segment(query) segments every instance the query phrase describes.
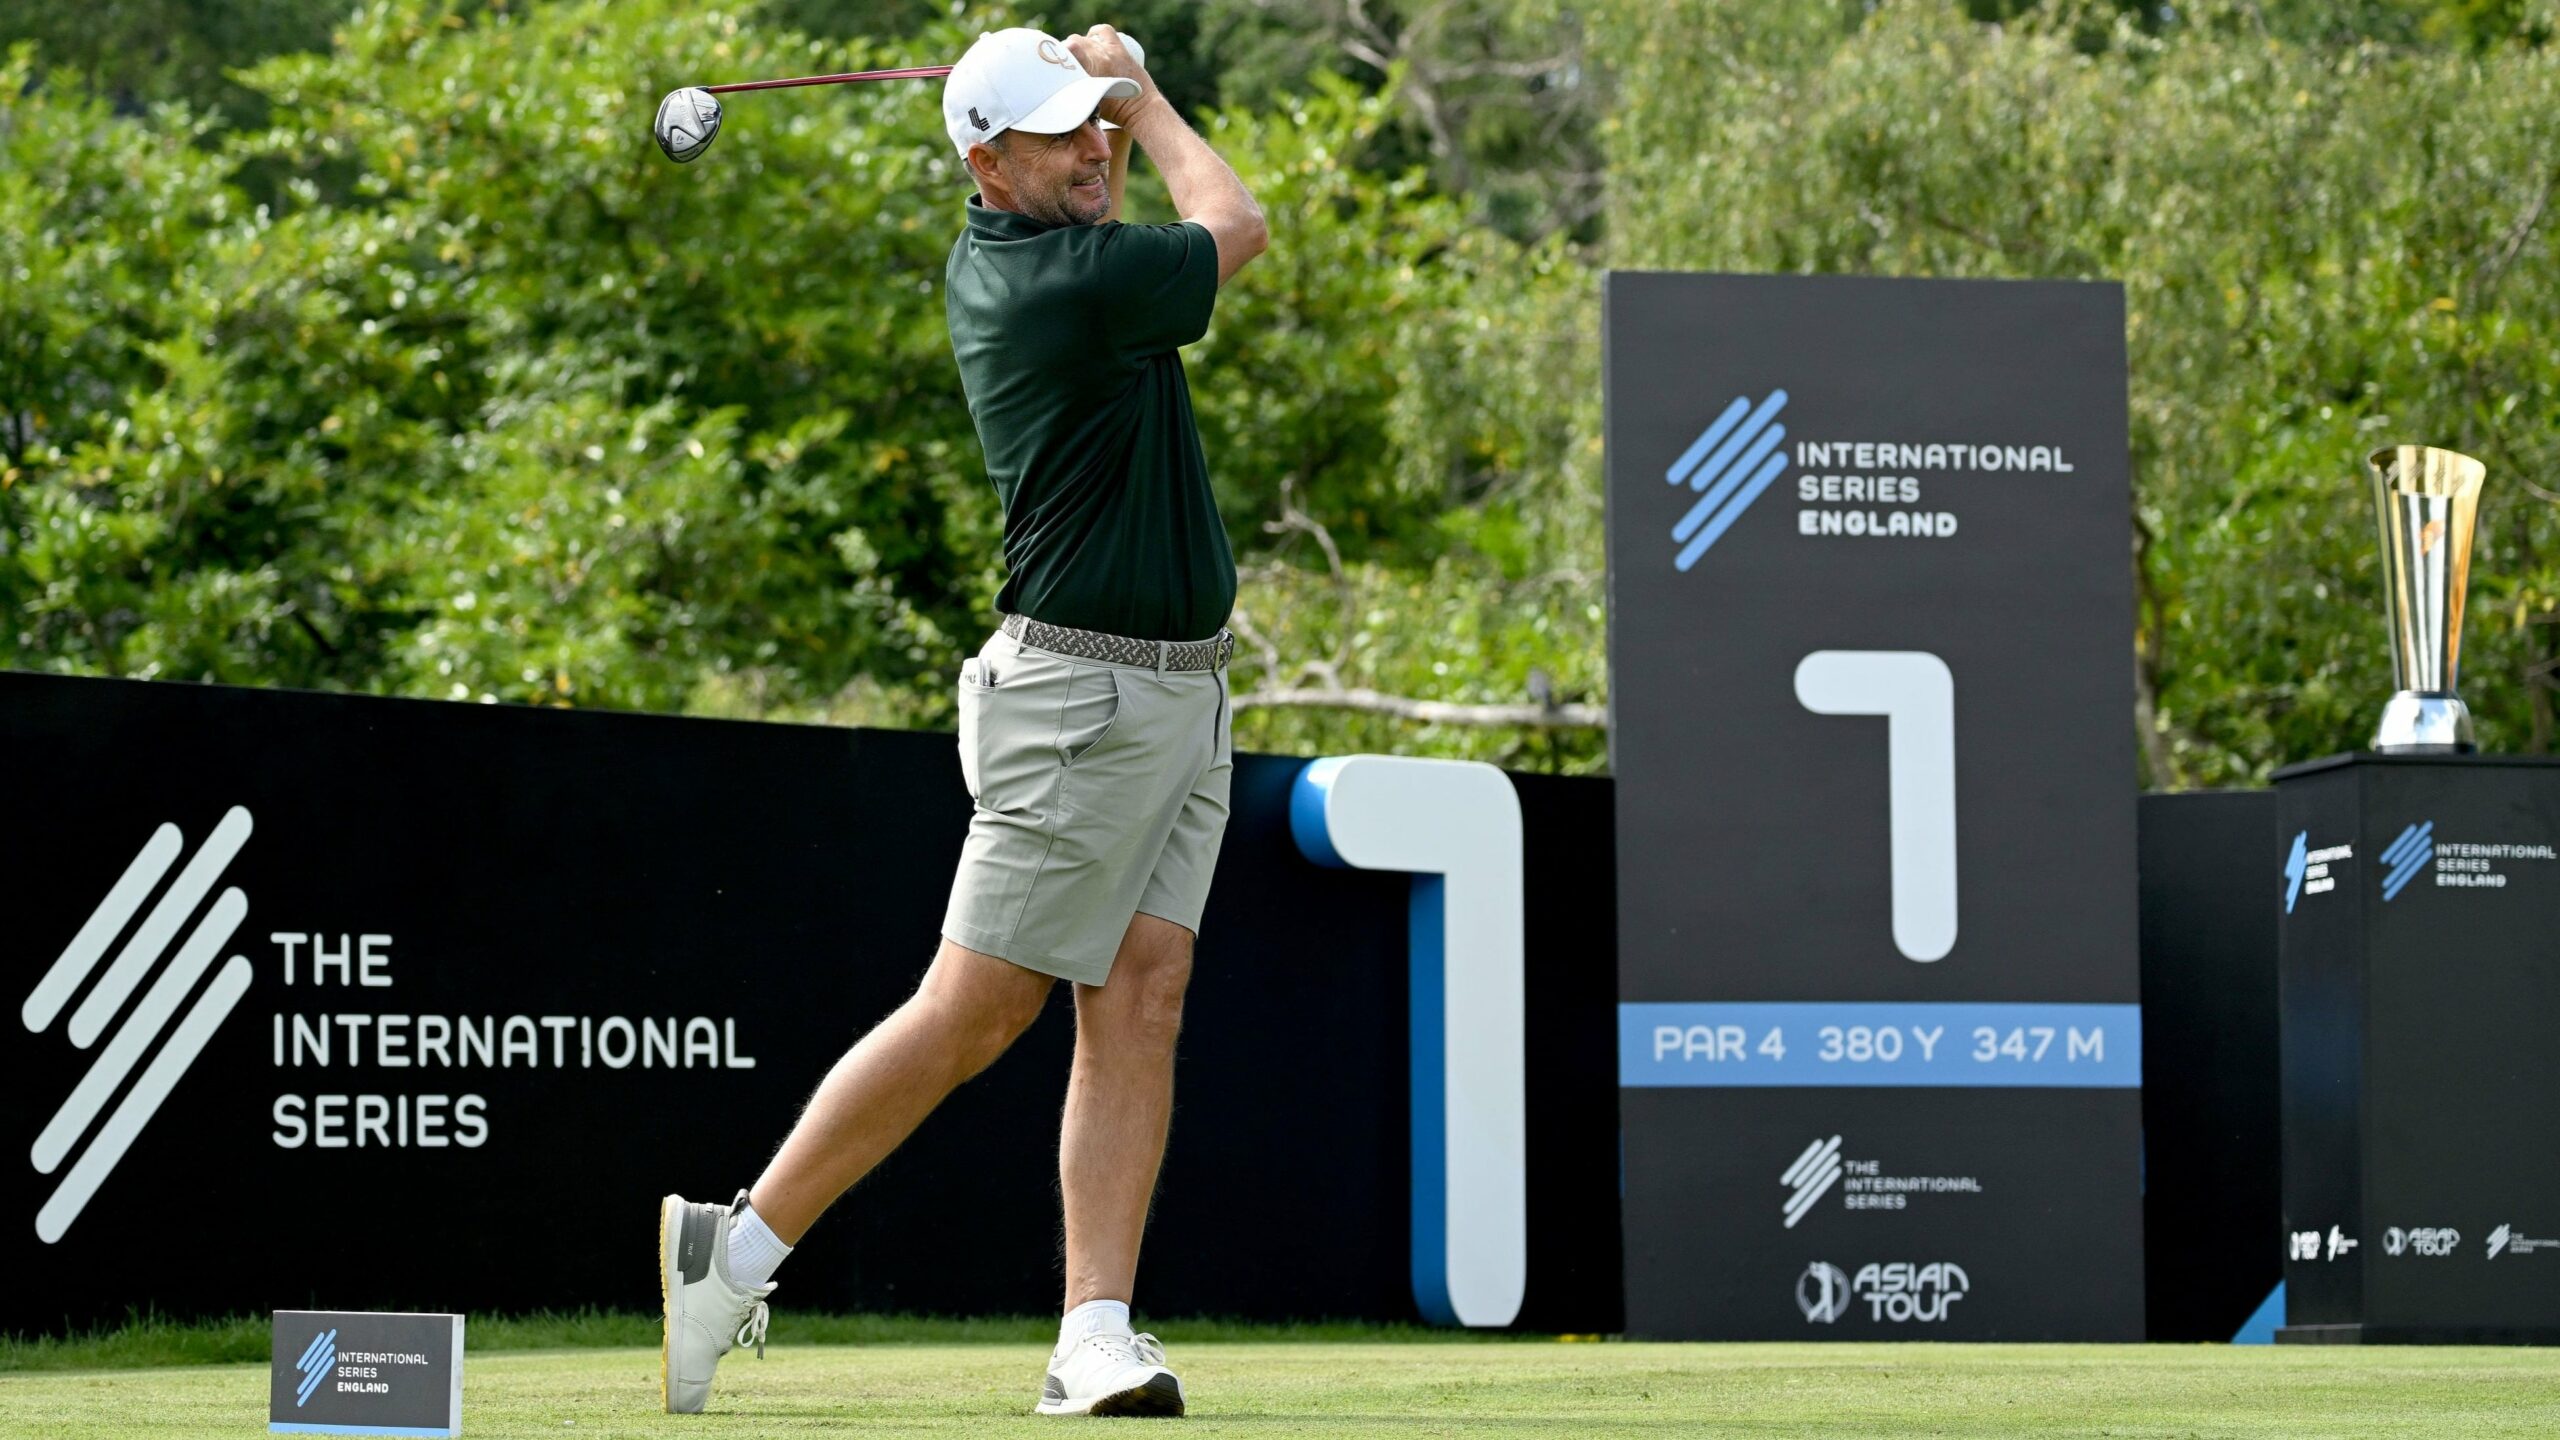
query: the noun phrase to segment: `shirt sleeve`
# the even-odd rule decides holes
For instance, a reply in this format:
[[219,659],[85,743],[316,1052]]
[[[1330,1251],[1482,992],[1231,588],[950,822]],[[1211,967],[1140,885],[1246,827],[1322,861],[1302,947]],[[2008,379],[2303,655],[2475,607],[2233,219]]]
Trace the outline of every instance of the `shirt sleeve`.
[[1167,225],[1108,224],[1099,238],[1101,330],[1118,359],[1135,362],[1194,342],[1207,333],[1219,284],[1216,242],[1205,226],[1186,221]]

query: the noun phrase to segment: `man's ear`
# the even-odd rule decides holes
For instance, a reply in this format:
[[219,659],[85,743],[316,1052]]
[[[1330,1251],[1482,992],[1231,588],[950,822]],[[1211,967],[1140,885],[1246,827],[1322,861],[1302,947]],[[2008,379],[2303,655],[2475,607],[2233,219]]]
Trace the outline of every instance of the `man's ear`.
[[966,163],[972,177],[984,189],[984,182],[990,179],[1002,179],[1000,168],[1001,151],[994,144],[987,142],[971,144],[966,157]]

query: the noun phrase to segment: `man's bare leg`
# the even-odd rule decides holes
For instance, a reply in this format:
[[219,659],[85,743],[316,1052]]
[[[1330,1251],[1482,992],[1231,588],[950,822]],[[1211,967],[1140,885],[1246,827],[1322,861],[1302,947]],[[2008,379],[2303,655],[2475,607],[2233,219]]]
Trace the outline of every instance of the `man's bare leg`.
[[1169,1128],[1176,1044],[1195,937],[1187,928],[1141,913],[1128,926],[1106,987],[1075,985],[1077,1037],[1062,1127],[1060,1169],[1066,1243],[1066,1309],[1097,1299],[1131,1300],[1142,1236]]
[[750,1192],[753,1209],[784,1243],[795,1246],[828,1207],[899,1145],[952,1090],[993,1062],[1037,1019],[1054,980],[945,939],[917,991],[842,1057],[819,1085],[790,1134]]

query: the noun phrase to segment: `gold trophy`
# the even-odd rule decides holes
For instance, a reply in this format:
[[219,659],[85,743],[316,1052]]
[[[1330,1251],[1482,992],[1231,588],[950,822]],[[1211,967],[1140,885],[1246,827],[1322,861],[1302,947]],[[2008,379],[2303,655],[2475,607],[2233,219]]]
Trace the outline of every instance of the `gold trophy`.
[[2428,446],[2404,445],[2378,449],[2367,457],[2377,506],[2396,692],[2386,704],[2372,745],[2384,753],[2466,753],[2475,749],[2472,719],[2456,692],[2461,634],[2471,548],[2485,465],[2468,455]]

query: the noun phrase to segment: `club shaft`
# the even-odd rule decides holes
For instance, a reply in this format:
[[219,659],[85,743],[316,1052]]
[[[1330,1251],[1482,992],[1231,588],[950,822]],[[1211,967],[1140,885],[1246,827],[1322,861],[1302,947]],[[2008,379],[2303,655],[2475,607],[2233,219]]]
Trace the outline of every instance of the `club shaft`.
[[951,66],[929,66],[842,73],[815,76],[730,83],[698,87],[712,94],[886,80],[938,78],[950,74]]

